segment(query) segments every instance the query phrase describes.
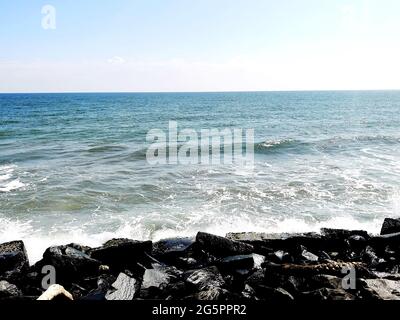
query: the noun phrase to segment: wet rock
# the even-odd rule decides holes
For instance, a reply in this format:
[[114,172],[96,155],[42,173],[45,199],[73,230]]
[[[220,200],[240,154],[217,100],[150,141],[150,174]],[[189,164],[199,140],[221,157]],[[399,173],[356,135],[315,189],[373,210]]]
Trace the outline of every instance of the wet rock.
[[223,258],[218,264],[221,270],[235,270],[239,269],[246,270],[251,270],[254,266],[254,262],[253,255],[239,255],[235,256],[232,256]]
[[314,263],[318,262],[319,258],[318,256],[308,251],[304,248],[301,253],[301,257],[303,261],[308,262]]
[[166,286],[172,281],[176,281],[181,276],[182,272],[175,268],[162,266],[163,265],[154,264],[152,269],[146,269],[143,278],[142,285],[142,289],[148,289],[152,287],[159,288],[163,285]]
[[343,282],[342,284],[343,279],[335,276],[329,275],[316,275],[311,278],[309,282],[309,286],[315,288],[319,288],[338,289],[343,289]]
[[304,292],[301,299],[303,300],[310,301],[331,301],[352,300],[356,300],[356,296],[342,289],[321,288],[321,289],[316,290],[307,292]]
[[258,253],[265,254],[263,248],[269,248],[275,250],[284,250],[288,251],[293,250],[296,246],[301,245],[312,248],[321,248],[323,243],[323,239],[320,234],[314,233],[295,233],[291,234],[287,233],[254,233],[251,232],[247,233],[228,233],[226,238],[233,240],[248,243],[254,246],[255,250],[254,252]]
[[253,300],[258,300],[257,296],[256,298],[256,293],[254,289],[250,286],[247,284],[246,284],[242,292],[242,297],[246,299]]
[[368,232],[361,230],[352,230],[340,229],[322,228],[321,230],[321,234],[326,237],[330,239],[334,239],[341,240],[347,239],[352,236],[354,235],[358,235],[364,237],[365,239],[369,239],[369,235]]
[[205,250],[217,256],[224,257],[235,255],[248,254],[252,253],[254,249],[252,245],[236,241],[230,240],[229,239],[207,233],[199,232],[196,237],[196,242],[202,246]]
[[254,266],[255,269],[261,269],[262,262],[263,263],[264,263],[266,258],[265,256],[257,254],[253,254]]
[[183,256],[186,250],[195,242],[195,238],[169,238],[171,239],[166,239],[156,242],[153,246],[152,255],[156,258],[164,262],[171,261]]
[[84,252],[80,251],[69,245],[64,246],[56,246],[48,248],[43,255],[43,259],[35,267],[40,268],[45,265],[52,265],[56,270],[57,281],[66,282],[73,280],[82,278],[89,275],[97,275],[99,270],[100,262],[92,258]]
[[22,292],[18,289],[18,287],[13,284],[11,284],[6,281],[2,280],[1,282],[0,280],[0,299],[14,297],[22,296]]
[[137,291],[137,280],[128,276],[124,273],[120,273],[117,279],[112,285],[112,287],[117,290],[111,291],[110,291],[105,295],[106,300],[133,300],[134,297]]
[[101,263],[110,266],[115,271],[123,271],[126,269],[130,269],[137,270],[137,261],[148,261],[146,254],[151,252],[152,248],[152,241],[138,241],[127,239],[113,239],[103,244],[103,246],[89,250],[90,256],[95,259],[101,261]]
[[225,281],[219,271],[216,267],[210,267],[202,269],[189,271],[184,274],[184,278],[187,284],[192,287],[198,291],[206,291],[213,288],[222,287],[225,285]]
[[365,291],[364,295],[369,298],[380,300],[400,300],[400,285],[399,281],[384,279],[368,279],[366,280],[360,280],[363,286]]
[[362,257],[365,262],[369,265],[375,267],[378,265],[379,261],[379,259],[375,252],[373,248],[369,246],[368,245],[365,249]]
[[201,291],[192,295],[192,298],[196,300],[205,301],[217,301],[226,300],[229,296],[229,292],[225,289],[220,288],[216,287],[218,288],[210,288],[206,290]]
[[22,273],[26,272],[29,267],[29,262],[25,247],[23,241],[15,241],[11,242],[0,244],[0,280],[2,279],[18,283],[21,277]]
[[56,284],[49,286],[49,288],[36,300],[45,300],[66,301],[73,300],[72,296],[69,292],[65,290],[63,286]]
[[383,223],[380,234],[383,235],[391,234],[400,232],[400,219],[386,218]]
[[102,301],[106,300],[106,295],[112,287],[112,285],[116,280],[116,278],[112,275],[108,275],[110,274],[104,275],[100,275],[96,282],[96,289],[90,291],[88,294],[81,298],[81,300],[98,301]]
[[256,293],[257,297],[263,300],[265,300],[273,302],[286,302],[293,301],[294,297],[288,292],[284,289],[279,287],[280,288],[273,288],[263,285],[259,285],[254,288]]
[[265,271],[261,269],[257,270],[246,279],[245,284],[249,285],[251,287],[255,287],[256,285],[263,284],[265,281]]
[[269,257],[273,262],[280,263],[289,263],[293,262],[293,258],[291,254],[287,252],[282,250],[277,250],[279,251],[276,251],[272,254],[269,255]]

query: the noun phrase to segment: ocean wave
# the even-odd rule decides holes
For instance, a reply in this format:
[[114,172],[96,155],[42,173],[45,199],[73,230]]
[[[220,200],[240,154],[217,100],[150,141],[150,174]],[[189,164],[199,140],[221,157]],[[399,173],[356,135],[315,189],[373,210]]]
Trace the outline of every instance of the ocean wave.
[[0,166],[0,192],[8,192],[12,191],[17,190],[26,186],[27,185],[22,182],[21,182],[19,178],[14,178],[14,173],[16,166],[10,165],[6,165],[4,166]]

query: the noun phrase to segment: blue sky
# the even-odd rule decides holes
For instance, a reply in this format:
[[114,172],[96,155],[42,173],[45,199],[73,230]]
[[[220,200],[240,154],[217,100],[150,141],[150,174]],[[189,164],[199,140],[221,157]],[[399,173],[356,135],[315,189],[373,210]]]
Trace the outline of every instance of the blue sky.
[[[1,0],[0,8],[0,92],[107,91],[201,91],[367,89],[400,89],[400,64],[398,60],[400,49],[400,2],[396,0],[230,0],[145,0],[116,0],[112,1],[78,0]],[[52,5],[56,10],[56,30],[44,30],[41,25],[43,17],[41,10],[44,5]]]

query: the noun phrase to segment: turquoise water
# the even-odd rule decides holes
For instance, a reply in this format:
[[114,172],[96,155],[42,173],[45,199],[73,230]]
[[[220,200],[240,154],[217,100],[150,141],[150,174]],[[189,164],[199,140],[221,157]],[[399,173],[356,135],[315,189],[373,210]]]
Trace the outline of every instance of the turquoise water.
[[[199,230],[222,234],[231,231],[302,231],[317,230],[322,226],[366,229],[376,233],[383,217],[400,215],[400,92],[281,92],[259,93],[102,94],[0,94],[0,242],[20,238],[25,240],[34,261],[47,245],[74,241],[90,245],[96,245],[115,236],[139,239],[156,239],[179,235],[193,235]],[[253,128],[255,133],[255,165],[252,171],[237,165],[149,165],[146,159],[146,133],[152,129],[167,130],[170,120],[178,121],[178,129]]]

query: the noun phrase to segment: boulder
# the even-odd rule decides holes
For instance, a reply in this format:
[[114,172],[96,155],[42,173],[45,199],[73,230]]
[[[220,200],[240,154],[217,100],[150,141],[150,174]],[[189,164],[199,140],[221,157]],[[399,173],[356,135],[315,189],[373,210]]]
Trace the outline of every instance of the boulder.
[[37,300],[47,300],[66,301],[73,300],[72,296],[69,292],[65,290],[63,286],[56,284],[55,284],[49,287]]
[[26,272],[29,267],[29,262],[25,247],[23,241],[15,241],[11,242],[0,244],[0,280],[2,279],[13,282],[19,282],[22,273]]
[[229,297],[229,292],[225,289],[220,288],[216,287],[217,288],[209,288],[209,289],[198,292],[191,296],[192,299],[203,301],[216,301],[227,300]]
[[105,295],[106,300],[133,300],[134,297],[137,291],[137,280],[128,276],[124,273],[120,273],[117,279],[112,285],[112,287],[116,290],[112,291],[110,291]]
[[249,269],[251,270],[254,266],[254,262],[253,255],[239,255],[235,256],[232,256],[226,257],[220,260],[219,264],[218,264],[221,270],[228,270],[245,269]]
[[305,300],[309,302],[314,301],[333,301],[352,300],[356,300],[356,296],[355,296],[349,292],[343,289],[322,288],[320,289],[306,292],[305,291],[301,297],[302,300]]
[[221,288],[225,286],[225,282],[218,269],[214,266],[207,268],[189,271],[184,274],[184,278],[187,284],[199,292],[202,291],[206,291],[210,289],[217,288]]
[[204,250],[209,252],[217,256],[221,257],[225,257],[233,255],[240,255],[253,253],[254,249],[252,245],[238,241],[230,240],[226,238],[206,233],[199,232],[196,237],[196,241]]
[[295,299],[294,298],[289,292],[282,288],[273,288],[263,285],[259,285],[254,288],[257,296],[258,298],[272,302],[287,302],[292,301]]
[[164,262],[173,260],[184,255],[185,251],[195,242],[195,238],[171,238],[167,239],[161,240],[153,244],[152,255],[156,258]]
[[360,280],[365,290],[364,297],[380,300],[400,300],[400,285],[399,281],[384,279],[369,279],[365,280]]
[[381,235],[385,235],[395,233],[399,233],[400,231],[400,219],[386,218],[384,221],[384,222],[381,229]]
[[90,275],[97,275],[99,271],[100,262],[92,258],[84,252],[80,251],[73,246],[68,245],[64,246],[56,246],[48,248],[43,254],[43,258],[37,265],[38,268],[44,265],[52,265],[56,270],[56,278],[62,282],[68,282],[72,280],[80,279]]
[[143,276],[142,289],[148,289],[152,287],[159,288],[167,285],[171,282],[178,280],[182,272],[177,269],[173,267],[167,267],[162,265],[154,264],[152,269],[146,269]]
[[148,261],[149,259],[146,254],[151,253],[152,247],[152,241],[138,241],[127,239],[113,239],[105,243],[100,247],[89,250],[89,255],[94,259],[99,260],[103,264],[110,266],[113,271],[123,271],[126,269],[136,269],[137,263],[139,261]]
[[14,297],[22,296],[22,292],[18,289],[18,287],[13,284],[11,284],[6,281],[2,280],[1,282],[0,280],[0,299]]

